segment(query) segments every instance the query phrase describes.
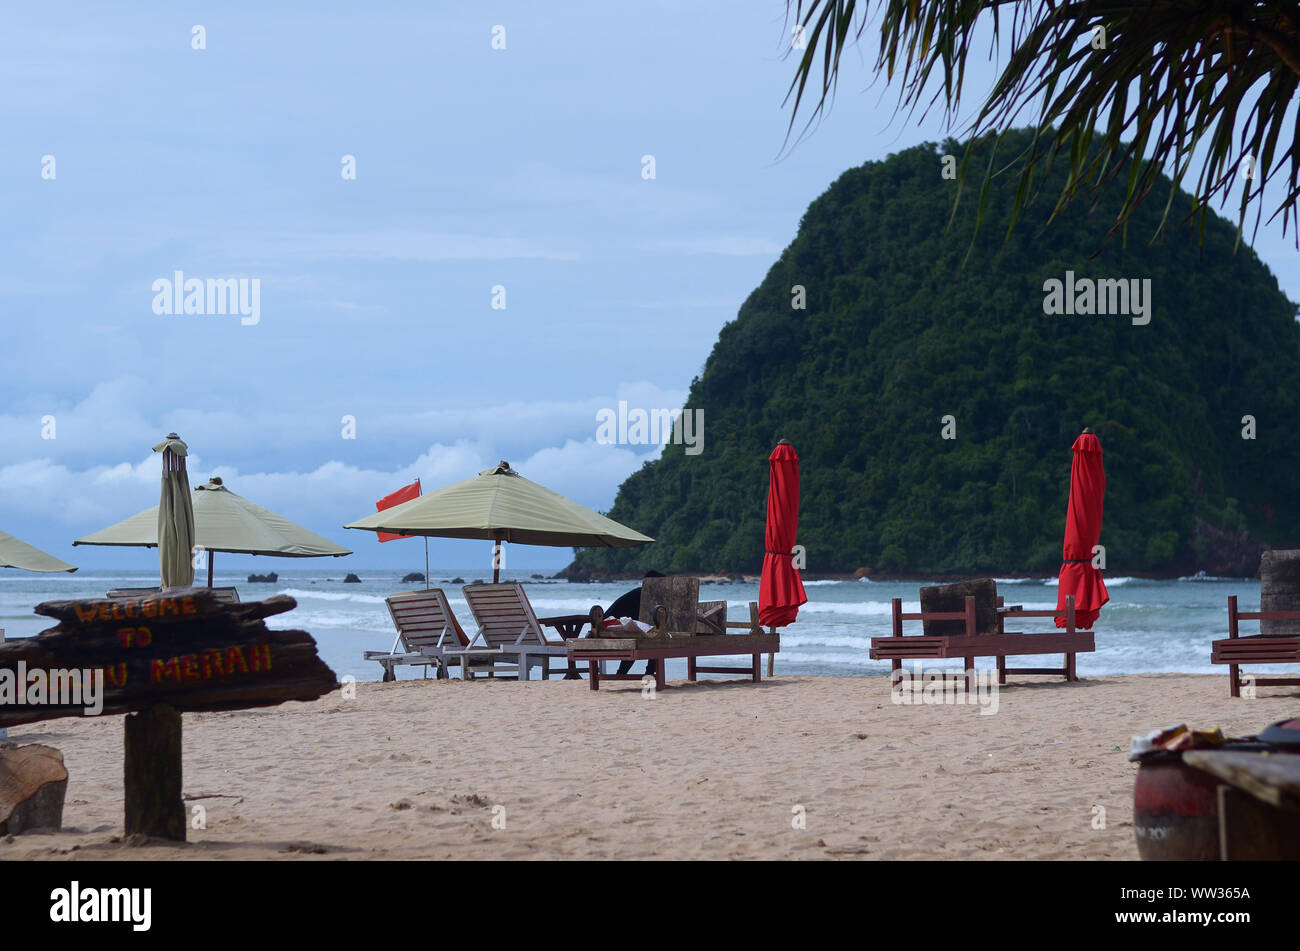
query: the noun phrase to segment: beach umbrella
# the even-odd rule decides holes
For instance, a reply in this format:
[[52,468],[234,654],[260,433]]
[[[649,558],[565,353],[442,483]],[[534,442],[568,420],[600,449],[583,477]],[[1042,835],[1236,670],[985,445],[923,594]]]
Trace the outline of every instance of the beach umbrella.
[[[213,552],[224,552],[294,558],[350,555],[350,551],[307,529],[238,495],[225,486],[220,477],[213,477],[208,483],[196,487],[191,495],[195,524],[194,545],[208,552],[208,587],[213,585]],[[154,507],[114,525],[75,541],[73,545],[156,546],[159,540],[158,525],[159,507]]]
[[765,536],[765,550],[760,581],[759,616],[761,623],[770,627],[781,627],[795,622],[799,607],[807,602],[806,592],[791,556],[797,534],[800,483],[798,457],[792,445],[783,438],[769,456],[770,477]]
[[503,542],[556,547],[632,547],[654,540],[527,479],[504,462],[475,476],[344,525],[345,528],[409,535],[488,540],[495,541],[494,582],[499,581],[500,547]]
[[1076,627],[1090,629],[1097,619],[1101,608],[1110,599],[1099,570],[1093,564],[1094,548],[1099,542],[1102,520],[1105,480],[1101,444],[1091,428],[1086,428],[1072,445],[1073,456],[1070,488],[1057,602],[1056,627],[1066,627],[1066,596],[1074,595]]
[[159,551],[161,587],[192,586],[194,577],[195,518],[186,468],[187,445],[173,432],[162,442],[153,447],[153,451],[162,453],[161,497],[156,516],[156,537]]
[[62,561],[0,530],[0,567],[16,568],[34,572],[76,572],[77,567]]

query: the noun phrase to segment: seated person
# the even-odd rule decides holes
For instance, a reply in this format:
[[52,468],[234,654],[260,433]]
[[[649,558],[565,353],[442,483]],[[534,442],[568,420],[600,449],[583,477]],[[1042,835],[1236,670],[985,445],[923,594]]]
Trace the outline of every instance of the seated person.
[[[639,618],[642,587],[638,586],[617,598],[603,613],[606,618],[616,618],[629,617],[633,619]],[[657,660],[649,659],[646,663],[645,675],[655,675],[657,668]],[[629,661],[621,661],[616,673],[620,675],[629,673],[633,662]],[[643,577],[648,578],[665,577],[659,572],[650,569]]]

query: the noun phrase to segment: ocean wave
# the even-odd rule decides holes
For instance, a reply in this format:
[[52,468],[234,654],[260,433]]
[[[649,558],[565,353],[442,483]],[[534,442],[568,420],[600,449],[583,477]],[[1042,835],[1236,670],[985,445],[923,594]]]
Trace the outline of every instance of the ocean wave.
[[845,583],[844,581],[832,579],[824,579],[820,580],[803,581],[804,587],[820,586],[833,585]]
[[783,652],[792,649],[797,650],[809,647],[817,647],[861,651],[868,651],[871,645],[871,636],[844,635],[840,636],[832,632],[825,632],[805,634],[792,633],[792,628],[781,629],[781,647]]
[[304,599],[321,600],[335,602],[349,602],[371,604],[385,604],[385,596],[346,592],[316,591],[292,588],[286,588],[275,593],[290,596],[300,601]]

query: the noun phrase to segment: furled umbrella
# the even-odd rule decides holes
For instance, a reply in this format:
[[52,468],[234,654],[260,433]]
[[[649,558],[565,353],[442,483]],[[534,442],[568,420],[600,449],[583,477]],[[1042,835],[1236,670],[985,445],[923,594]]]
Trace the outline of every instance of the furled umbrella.
[[161,587],[192,586],[194,577],[195,518],[186,468],[187,446],[173,431],[161,442],[153,447],[153,451],[162,453],[161,495],[156,518],[156,534],[160,565]]
[[[765,549],[760,580],[759,617],[761,623],[772,628],[785,626],[795,622],[799,607],[807,602],[807,596],[794,561],[793,551],[797,535],[800,481],[797,453],[787,439],[782,439],[769,456],[769,486],[765,535]],[[772,672],[772,656],[769,654],[769,676]]]
[[1099,570],[1094,564],[1101,529],[1105,488],[1105,475],[1100,442],[1091,428],[1085,428],[1072,446],[1073,455],[1070,489],[1057,601],[1056,627],[1067,627],[1066,597],[1074,595],[1076,628],[1090,629],[1097,620],[1101,607],[1110,599]]
[[[339,557],[351,554],[349,550],[231,491],[218,476],[197,487],[191,495],[195,526],[194,545],[208,553],[208,587],[213,586],[213,552],[223,552],[280,557]],[[73,545],[143,546],[152,547],[159,543],[158,522],[160,509],[156,507],[75,541]]]
[[29,571],[49,573],[58,572],[76,572],[78,568],[38,549],[0,530],[0,567],[16,568]]
[[654,540],[523,477],[505,461],[475,476],[347,524],[344,528],[422,536],[491,540],[496,543],[492,580],[499,581],[502,542],[555,547],[632,547]]

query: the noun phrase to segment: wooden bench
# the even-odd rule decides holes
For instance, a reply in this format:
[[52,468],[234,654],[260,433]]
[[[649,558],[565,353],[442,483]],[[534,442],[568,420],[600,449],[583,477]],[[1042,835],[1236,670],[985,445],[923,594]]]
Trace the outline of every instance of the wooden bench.
[[[1300,663],[1300,634],[1260,634],[1243,636],[1239,634],[1239,620],[1300,620],[1300,611],[1239,612],[1237,596],[1228,596],[1228,616],[1229,638],[1212,641],[1211,663],[1229,665],[1230,697],[1239,697],[1242,683],[1238,668],[1242,665]],[[1255,685],[1270,686],[1300,686],[1300,677],[1272,677],[1264,678],[1251,676]]]
[[[756,602],[749,603],[749,621],[725,621],[725,602],[706,602],[695,607],[682,626],[693,626],[695,630],[675,632],[669,629],[668,612],[643,594],[642,615],[656,625],[648,635],[632,635],[611,632],[605,636],[570,639],[567,644],[570,660],[587,660],[590,670],[589,687],[597,691],[601,680],[642,680],[644,675],[601,673],[605,661],[656,660],[656,690],[665,688],[665,660],[679,656],[688,660],[688,681],[695,682],[699,673],[744,673],[761,682],[761,654],[779,652],[780,636],[775,633],[763,633]],[[751,665],[743,667],[702,666],[697,662],[699,657],[751,655]],[[598,606],[591,609],[592,632],[602,630],[603,610]],[[727,629],[744,629],[746,634],[715,633]]]
[[[869,656],[875,660],[888,659],[894,672],[900,670],[904,660],[964,658],[967,690],[971,688],[970,673],[974,668],[976,657],[989,656],[996,658],[999,685],[1005,685],[1007,674],[1034,674],[1063,675],[1068,682],[1077,680],[1076,653],[1095,651],[1094,632],[1076,630],[1074,600],[1072,595],[1066,598],[1066,628],[1045,633],[1005,632],[1006,621],[1024,618],[1055,617],[1056,610],[1025,610],[1019,606],[1007,607],[998,598],[998,632],[981,634],[977,628],[975,599],[972,595],[965,598],[965,611],[903,613],[901,597],[892,599],[892,635],[872,637]],[[949,635],[903,635],[903,621],[964,621],[964,633]],[[1065,659],[1062,668],[1025,667],[1011,669],[1005,665],[1008,656],[1063,654]]]

